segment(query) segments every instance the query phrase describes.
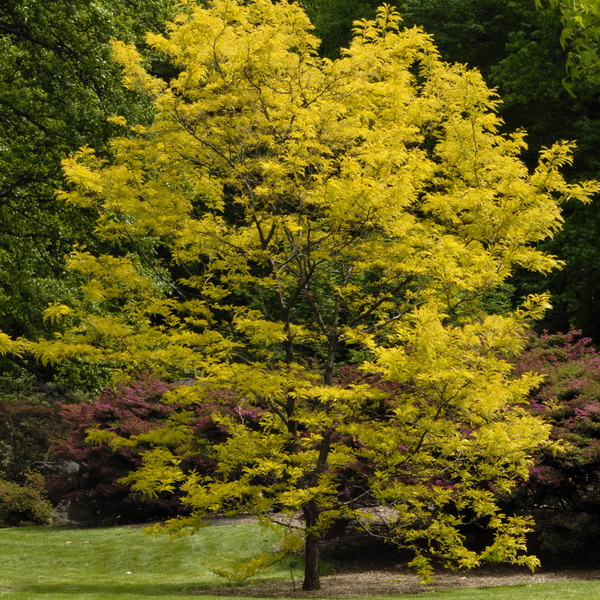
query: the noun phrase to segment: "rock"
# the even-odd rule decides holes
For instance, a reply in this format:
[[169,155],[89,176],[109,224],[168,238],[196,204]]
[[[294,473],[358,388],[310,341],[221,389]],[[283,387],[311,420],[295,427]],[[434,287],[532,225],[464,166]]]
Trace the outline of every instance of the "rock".
[[49,476],[63,473],[67,475],[76,475],[83,469],[81,464],[71,460],[58,459],[53,461],[39,461],[32,463],[31,467],[45,476]]
[[54,509],[54,523],[56,526],[69,527],[80,527],[89,526],[95,523],[96,517],[95,511],[88,506],[77,500],[73,499],[63,499]]

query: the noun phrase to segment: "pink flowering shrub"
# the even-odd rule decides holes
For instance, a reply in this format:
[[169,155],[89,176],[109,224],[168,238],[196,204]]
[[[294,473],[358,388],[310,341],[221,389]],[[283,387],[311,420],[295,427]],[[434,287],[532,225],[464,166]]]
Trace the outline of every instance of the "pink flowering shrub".
[[566,334],[544,334],[540,336],[532,336],[527,347],[516,363],[517,373],[536,372],[545,375],[545,380],[531,395],[531,410],[549,420],[553,427],[552,437],[565,443],[565,452],[554,453],[549,450],[541,451],[531,471],[530,480],[521,485],[513,501],[525,510],[533,511],[537,524],[536,539],[541,551],[564,557],[568,555],[579,559],[584,555],[591,559],[600,557],[600,357],[589,338],[582,337],[580,331],[571,330]]
[[54,503],[66,501],[79,506],[78,513],[93,524],[137,522],[164,516],[176,514],[179,509],[177,500],[171,497],[154,499],[144,498],[117,481],[140,463],[137,450],[130,448],[115,448],[86,442],[88,431],[93,428],[98,428],[127,437],[151,430],[161,424],[175,406],[161,402],[161,397],[172,386],[156,378],[140,375],[136,380],[113,387],[106,388],[95,402],[90,403],[60,404],[60,411],[66,430],[61,439],[54,442],[51,450],[54,458],[78,463],[80,468],[77,473],[59,473],[48,477],[47,483],[50,496]]

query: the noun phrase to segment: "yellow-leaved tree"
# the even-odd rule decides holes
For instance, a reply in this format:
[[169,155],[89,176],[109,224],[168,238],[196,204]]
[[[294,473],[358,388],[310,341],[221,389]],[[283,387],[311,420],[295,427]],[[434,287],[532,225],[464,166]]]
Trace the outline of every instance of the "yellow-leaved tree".
[[[61,197],[98,214],[96,230],[104,255],[78,246],[68,260],[82,281],[79,303],[50,306],[46,315],[62,328],[55,338],[30,343],[2,338],[3,351],[35,352],[41,361],[79,360],[114,368],[121,378],[131,371],[148,371],[172,381],[187,379],[164,398],[179,407],[161,428],[127,440],[96,431],[92,439],[143,448],[143,465],[127,478],[135,489],[151,494],[177,490],[193,514],[166,524],[166,530],[193,528],[214,511],[244,511],[290,524],[287,548],[302,540],[305,548],[305,589],[319,589],[319,541],[335,522],[353,521],[414,552],[412,564],[427,578],[432,555],[449,566],[472,567],[485,560],[535,565],[524,544],[529,521],[500,512],[496,499],[526,475],[532,451],[547,440],[548,427],[523,409],[535,376],[513,377],[507,358],[519,350],[526,322],[542,313],[547,297],[529,298],[515,311],[497,315],[485,308],[516,267],[545,272],[558,263],[534,247],[560,227],[559,200],[574,196],[586,202],[597,184],[568,185],[558,171],[570,160],[570,144],[562,143],[543,151],[532,173],[520,160],[524,134],[500,135],[495,98],[477,72],[441,61],[431,39],[419,29],[400,30],[400,15],[383,5],[374,21],[357,22],[352,43],[338,61],[320,59],[308,19],[297,4],[264,0],[213,0],[205,7],[187,1],[166,36],[148,35],[148,43],[172,63],[176,76],[168,82],[149,76],[135,47],[115,42],[114,54],[123,69],[125,85],[152,98],[156,117],[147,129],[114,117],[124,128],[105,158],[86,147],[63,163],[71,187]],[[208,443],[197,432],[194,407],[209,402],[235,409],[213,415],[222,435]],[[478,521],[492,532],[485,548],[470,548],[462,525]],[[185,457],[204,453],[214,466],[210,473],[189,472]],[[376,522],[373,506],[385,507],[383,523]],[[352,365],[353,377],[339,375],[342,365]]]

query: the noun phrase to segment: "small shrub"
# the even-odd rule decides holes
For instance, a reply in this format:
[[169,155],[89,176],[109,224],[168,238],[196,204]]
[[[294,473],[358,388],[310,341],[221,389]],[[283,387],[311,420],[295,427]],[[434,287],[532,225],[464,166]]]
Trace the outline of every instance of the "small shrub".
[[26,525],[50,525],[53,520],[53,511],[51,503],[44,497],[43,480],[38,474],[33,474],[28,477],[28,482],[23,485],[10,481],[0,479],[0,527],[8,527]]

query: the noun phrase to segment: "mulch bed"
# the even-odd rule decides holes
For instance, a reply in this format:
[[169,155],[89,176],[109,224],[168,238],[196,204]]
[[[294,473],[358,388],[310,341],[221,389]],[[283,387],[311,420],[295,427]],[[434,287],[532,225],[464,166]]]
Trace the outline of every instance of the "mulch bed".
[[217,588],[208,590],[193,590],[193,594],[203,594],[267,598],[287,597],[294,598],[338,598],[413,594],[450,589],[521,585],[529,585],[551,582],[563,582],[581,580],[598,580],[600,589],[600,570],[557,570],[532,572],[519,568],[499,567],[497,568],[482,568],[467,572],[456,573],[443,571],[437,574],[434,583],[427,585],[420,584],[417,575],[405,568],[392,568],[378,570],[334,572],[321,577],[321,590],[308,592],[301,590],[302,579],[300,573],[295,581],[295,590],[291,580],[270,582],[238,587]]

